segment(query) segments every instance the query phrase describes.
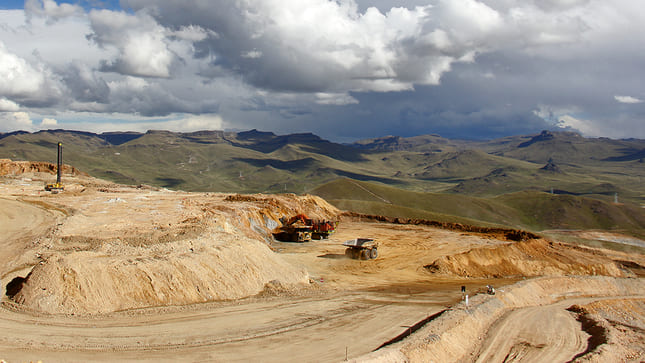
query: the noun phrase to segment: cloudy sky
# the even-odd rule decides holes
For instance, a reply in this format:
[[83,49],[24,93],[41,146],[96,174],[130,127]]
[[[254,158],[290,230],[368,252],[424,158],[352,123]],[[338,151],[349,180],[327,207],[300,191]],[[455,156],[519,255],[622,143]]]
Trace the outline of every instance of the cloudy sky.
[[604,136],[614,138],[645,137],[645,7],[642,0],[166,0],[57,1],[51,0],[3,0],[0,4],[0,132],[59,128],[97,132],[160,129],[176,131],[256,129],[278,133],[310,132],[337,142],[389,135],[409,136],[434,133],[453,138],[493,138],[560,128],[577,130],[586,136]]

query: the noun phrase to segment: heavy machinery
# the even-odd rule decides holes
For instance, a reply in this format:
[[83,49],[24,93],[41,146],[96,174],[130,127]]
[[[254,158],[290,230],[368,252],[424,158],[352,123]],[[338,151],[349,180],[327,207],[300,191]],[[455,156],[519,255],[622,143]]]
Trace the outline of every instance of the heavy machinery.
[[335,230],[338,222],[318,220],[314,220],[308,217],[304,214],[299,214],[287,219],[286,216],[280,219],[282,226],[274,235],[278,240],[294,242],[305,242],[310,241],[313,239],[327,239]]
[[312,225],[307,223],[308,218],[303,214],[299,214],[288,219],[284,217],[280,219],[281,223],[283,224],[278,233],[274,234],[276,238],[282,241],[293,242],[304,242],[311,241],[313,228]]
[[376,259],[378,256],[378,243],[374,239],[370,238],[356,238],[354,239],[345,241],[343,245],[347,247],[345,251],[345,255],[350,258],[355,259],[360,259],[365,260]]
[[58,144],[57,167],[57,178],[56,183],[49,183],[45,185],[45,190],[53,193],[57,193],[63,191],[64,187],[61,181],[62,165],[62,144],[60,141]]

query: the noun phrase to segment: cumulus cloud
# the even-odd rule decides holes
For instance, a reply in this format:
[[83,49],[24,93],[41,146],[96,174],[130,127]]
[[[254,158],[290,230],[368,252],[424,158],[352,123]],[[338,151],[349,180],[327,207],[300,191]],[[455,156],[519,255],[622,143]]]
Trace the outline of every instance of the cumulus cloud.
[[633,104],[641,103],[644,101],[643,100],[630,96],[620,96],[616,95],[615,97],[614,95],[614,99],[620,103]]
[[55,0],[25,0],[24,8],[29,20],[32,16],[46,17],[50,23],[71,16],[82,14],[84,10],[80,6],[67,3],[58,4]]
[[0,41],[0,94],[10,96],[24,96],[38,91],[44,85],[44,77],[43,73],[32,66],[24,59],[10,52],[6,48],[4,44]]
[[70,97],[78,103],[98,103],[107,104],[109,101],[109,88],[106,81],[93,69],[88,65],[80,61],[76,60],[61,68],[60,73],[70,95]]
[[18,111],[19,109],[20,108],[18,104],[12,101],[5,98],[0,98],[0,112],[14,111]]
[[45,64],[39,63],[32,64],[25,59],[9,51],[0,40],[0,96],[17,104],[21,104],[27,106],[48,106],[54,104],[59,99],[61,92],[58,77]]
[[57,125],[58,123],[56,119],[50,118],[43,118],[40,124],[41,127],[46,128],[52,127]]
[[[94,10],[89,14],[93,32],[89,37],[102,47],[114,47],[120,52],[116,59],[103,61],[101,67],[103,71],[112,71],[128,75],[166,78],[170,76],[170,68],[176,57],[169,49],[164,27],[158,25],[154,19],[144,12],[133,14],[108,10]],[[189,36],[189,32],[184,32],[179,35]]]
[[[156,18],[169,28],[185,26],[190,22],[218,36],[211,36],[196,44],[198,55],[217,58],[215,63],[243,76],[247,81],[259,87],[274,90],[300,92],[319,92],[356,90],[367,91],[392,91],[412,89],[414,84],[437,84],[442,73],[450,69],[450,63],[472,58],[473,46],[454,43],[464,39],[448,38],[428,22],[434,7],[428,5],[411,9],[393,8],[384,14],[374,7],[361,14],[353,1],[302,0],[294,1],[271,0],[265,1],[227,2],[214,7],[205,3],[193,2],[189,8],[182,4],[168,2],[161,4],[155,1],[133,0],[126,3],[134,9],[141,10],[154,6]],[[447,1],[436,9],[456,15],[455,21],[468,25],[468,32],[481,38],[499,23],[497,13],[479,2],[462,0],[466,7],[475,8],[457,18],[460,9]],[[452,36],[463,34],[459,29],[454,29]]]
[[26,131],[34,131],[33,123],[28,113],[24,112],[2,112],[0,115],[0,131],[6,132],[19,130]]
[[242,2],[224,1],[215,6],[196,1],[191,4],[145,0],[126,0],[125,4],[138,11],[154,8],[150,13],[161,25],[171,28],[197,26],[211,34],[196,44],[197,54],[203,57],[215,57],[214,63],[241,75],[253,85],[271,90],[301,92],[393,91],[410,90],[416,85],[438,85],[442,77],[456,62],[473,62],[480,53],[512,46],[528,48],[550,44],[563,44],[576,41],[590,28],[584,19],[586,0],[534,2],[491,0],[440,0],[411,8],[389,8],[385,13],[372,6],[361,13],[355,1],[301,0],[251,0]]

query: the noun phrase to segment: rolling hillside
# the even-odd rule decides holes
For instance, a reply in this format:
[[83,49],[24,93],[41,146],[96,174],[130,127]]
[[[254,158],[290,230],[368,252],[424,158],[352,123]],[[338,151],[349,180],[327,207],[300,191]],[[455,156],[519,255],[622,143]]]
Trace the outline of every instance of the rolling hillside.
[[575,230],[598,229],[618,232],[645,238],[645,209],[632,203],[614,203],[592,198],[569,195],[561,195],[532,191],[511,193],[489,198],[475,197],[457,194],[413,192],[372,183],[343,179],[320,186],[312,192],[342,209],[368,214],[407,218],[419,218],[444,222],[455,222],[483,226],[500,226],[517,228],[537,232],[548,230]]

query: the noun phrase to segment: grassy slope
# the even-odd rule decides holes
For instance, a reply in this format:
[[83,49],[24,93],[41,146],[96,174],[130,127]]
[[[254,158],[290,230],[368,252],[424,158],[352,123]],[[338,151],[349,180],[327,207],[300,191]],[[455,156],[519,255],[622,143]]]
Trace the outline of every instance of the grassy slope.
[[462,195],[412,192],[377,184],[345,179],[323,185],[312,192],[328,200],[340,208],[368,214],[421,218],[443,221],[452,221],[480,225],[499,225],[536,231],[551,229],[603,229],[617,231],[637,236],[645,237],[645,210],[634,204],[615,204],[597,199],[568,195],[555,195],[547,193],[530,191],[506,194],[501,196],[489,198],[481,198]]

